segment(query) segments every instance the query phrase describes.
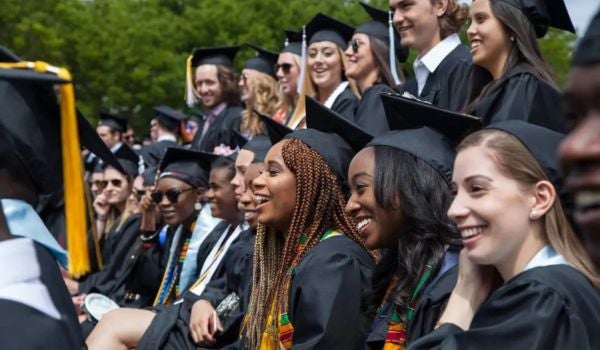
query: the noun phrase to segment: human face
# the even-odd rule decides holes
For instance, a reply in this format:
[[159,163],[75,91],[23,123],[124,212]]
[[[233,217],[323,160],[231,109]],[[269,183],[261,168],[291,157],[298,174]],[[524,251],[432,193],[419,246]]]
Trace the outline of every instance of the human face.
[[454,164],[453,185],[455,192],[455,198],[448,212],[449,218],[455,222],[463,238],[463,243],[470,260],[479,265],[494,265],[501,271],[503,266],[523,260],[522,255],[530,253],[527,249],[526,242],[533,238],[529,216],[536,201],[534,194],[512,179],[504,175],[497,166],[488,149],[481,146],[473,146],[463,150],[458,154]]
[[256,71],[252,69],[243,69],[238,84],[240,88],[241,94],[241,101],[248,103],[252,103],[254,98],[251,87],[251,82]]
[[439,22],[438,18],[442,16],[447,10],[447,0],[436,0],[433,5],[431,0],[389,0],[389,5],[393,12],[393,22],[401,37],[401,41],[402,45],[415,49],[421,57],[441,41]]
[[224,167],[219,167],[211,170],[209,177],[209,189],[207,192],[206,196],[211,209],[212,216],[223,219],[231,223],[235,218],[239,217],[240,213],[237,206],[237,202],[234,191],[234,187],[231,183],[230,170]]
[[280,89],[283,94],[287,96],[293,96],[297,95],[297,87],[300,71],[295,59],[294,58],[295,54],[288,52],[284,52],[279,55],[276,68],[276,73],[278,80]]
[[[348,59],[348,66],[346,70],[346,77],[357,80],[361,85],[361,82],[371,76],[377,77],[378,71],[373,55],[370,42],[368,35],[361,33],[355,33],[352,38],[352,44],[346,49],[345,54]],[[358,48],[355,53],[354,48]]]
[[120,142],[120,133],[116,131],[113,131],[110,127],[105,125],[101,125],[96,128],[97,133],[103,141],[108,148],[110,149],[116,145]]
[[95,197],[103,191],[106,186],[106,183],[102,180],[104,180],[104,172],[95,172],[91,174],[91,190],[94,197]]
[[312,43],[308,48],[308,57],[307,61],[309,74],[312,81],[317,87],[318,89],[333,90],[342,82],[342,61],[337,44],[327,41]]
[[401,210],[387,210],[381,207],[376,201],[374,191],[374,178],[375,170],[374,151],[371,146],[360,151],[353,159],[349,166],[348,177],[350,183],[351,195],[346,206],[346,211],[354,220],[357,224],[357,229],[365,241],[368,248],[371,249],[390,248],[396,245],[398,234],[405,225]]
[[231,185],[234,187],[235,199],[239,201],[241,195],[246,191],[244,179],[247,169],[250,164],[254,158],[254,153],[250,151],[242,148],[239,152],[235,162],[235,170],[236,170],[234,178],[231,181]]
[[218,78],[218,71],[216,65],[202,65],[197,67],[195,74],[195,85],[196,91],[201,98],[202,103],[204,107],[209,108],[214,107],[220,103],[222,99],[222,87]]
[[[172,226],[181,224],[195,214],[194,204],[201,199],[203,190],[199,189],[193,190],[189,184],[174,178],[167,177],[160,179],[154,192],[159,192],[163,194],[158,206],[165,223]],[[170,201],[165,194],[170,191],[181,191],[175,203]]]
[[283,145],[288,141],[284,140],[274,145],[268,152],[264,162],[264,171],[252,182],[253,186],[259,223],[279,231],[286,233],[292,220],[296,199],[296,181],[295,176],[285,163],[282,154]]
[[104,180],[106,183],[106,188],[103,190],[106,196],[109,204],[113,205],[117,205],[124,204],[128,197],[131,193],[131,186],[128,181],[127,177],[119,172],[115,169],[111,167],[107,167],[104,172]]
[[472,3],[470,14],[470,24],[467,32],[468,38],[471,44],[471,53],[473,57],[473,63],[484,68],[490,72],[496,80],[502,75],[511,47],[511,42],[507,33],[498,19],[493,13],[491,9],[489,0],[477,0]]
[[137,207],[145,193],[145,189],[143,185],[144,180],[143,176],[137,176],[134,181],[133,184],[133,188],[132,193],[130,197],[130,201],[136,205]]
[[123,136],[123,141],[128,144],[127,145],[131,147],[134,145],[135,141],[135,134],[132,128],[129,128]]
[[575,196],[575,209],[574,218],[583,235],[583,241],[588,253],[596,265],[600,268],[600,64],[588,66],[572,68],[564,91],[566,115],[571,125],[571,131],[564,140],[559,150],[559,155],[566,177],[566,186]]
[[158,138],[158,122],[154,117],[150,122],[150,135],[152,142],[156,142]]
[[248,166],[244,180],[245,184],[245,190],[241,196],[238,203],[238,209],[244,213],[244,217],[245,221],[247,221],[251,228],[255,229],[258,223],[257,218],[256,206],[252,183],[254,179],[258,177],[264,168],[264,163],[253,163]]

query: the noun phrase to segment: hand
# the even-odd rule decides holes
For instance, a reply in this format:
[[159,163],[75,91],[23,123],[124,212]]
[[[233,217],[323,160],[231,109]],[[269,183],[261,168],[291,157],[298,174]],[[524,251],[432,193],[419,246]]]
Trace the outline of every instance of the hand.
[[155,205],[155,204],[150,195],[151,191],[146,191],[146,194],[141,198],[140,203],[140,207],[142,211],[146,212],[150,212],[154,209]]
[[75,307],[76,311],[77,314],[80,315],[85,313],[81,310],[81,308],[85,300],[86,294],[79,294],[81,295],[73,296],[72,297],[72,301]]
[[191,312],[189,326],[192,337],[195,343],[202,346],[210,345],[216,342],[215,333],[223,330],[221,322],[217,315],[215,310],[209,302],[205,300],[198,300],[193,304]]
[[108,201],[104,193],[99,193],[94,200],[93,205],[95,211],[99,218],[104,217],[107,215],[110,208],[110,204],[108,204]]
[[68,290],[71,295],[77,295],[79,292],[79,283],[73,279],[72,279],[68,277],[63,277],[63,279],[66,285]]

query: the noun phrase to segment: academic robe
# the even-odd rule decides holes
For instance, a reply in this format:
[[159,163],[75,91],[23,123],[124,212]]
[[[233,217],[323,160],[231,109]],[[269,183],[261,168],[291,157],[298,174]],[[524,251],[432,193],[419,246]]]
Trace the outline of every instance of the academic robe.
[[352,91],[348,85],[337,97],[331,107],[331,111],[332,110],[351,121],[354,120],[354,117],[359,101]]
[[600,349],[600,296],[590,282],[578,271],[567,265],[551,265],[527,270],[514,277],[492,293],[476,312],[468,330],[464,331],[454,324],[444,324],[429,334],[411,344],[409,349],[484,349],[488,350],[501,349]]
[[240,131],[242,108],[235,106],[227,106],[216,118],[209,127],[204,136],[202,133],[204,122],[200,125],[192,143],[191,149],[198,151],[203,151],[213,153],[215,147],[222,144],[227,145],[232,149],[235,149],[237,145],[233,131]]
[[162,140],[146,146],[142,150],[142,157],[146,166],[149,167],[156,168],[168,148],[173,147],[177,148],[181,146],[177,142],[170,140]]
[[390,87],[383,84],[376,84],[363,91],[354,119],[354,123],[361,127],[364,130],[375,136],[377,136],[389,131],[389,127],[380,94],[383,93],[392,93],[395,91]]
[[461,44],[454,49],[449,55],[445,57],[434,72],[430,73],[422,90],[421,94],[418,94],[418,86],[415,78],[410,79],[401,87],[401,93],[408,92],[419,99],[430,102],[434,105],[454,111],[460,111],[464,108],[468,94],[469,76],[472,63],[472,57],[469,49],[465,46]]
[[504,120],[516,119],[539,125],[561,133],[567,133],[566,121],[563,116],[562,107],[562,95],[558,89],[537,78],[528,70],[520,65],[505,74],[501,83],[490,91],[474,106],[467,113],[484,119],[484,125]]
[[294,330],[292,342],[294,350],[313,349],[363,349],[370,320],[363,312],[366,292],[370,287],[374,261],[362,247],[345,235],[338,235],[326,239],[320,242],[306,254],[295,269],[295,273],[291,282],[289,293],[288,315]]
[[217,338],[217,343],[209,348],[225,348],[238,341],[241,324],[249,304],[252,281],[252,260],[255,234],[254,230],[245,230],[230,247],[224,259],[213,276],[211,281],[200,296],[187,291],[184,295],[183,302],[160,310],[143,336],[138,345],[137,349],[141,350],[160,349],[164,350],[195,349],[204,349],[194,344],[189,331],[189,323],[192,306],[197,301],[201,299],[209,301],[215,308],[231,293],[236,293],[240,299],[238,307],[230,313],[225,320],[221,320],[223,324],[223,332]]

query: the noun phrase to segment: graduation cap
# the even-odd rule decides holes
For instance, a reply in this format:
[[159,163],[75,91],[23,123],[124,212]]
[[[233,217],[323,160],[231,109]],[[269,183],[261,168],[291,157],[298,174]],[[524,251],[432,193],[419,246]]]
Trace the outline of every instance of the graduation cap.
[[[5,167],[23,166],[29,175],[29,179],[22,179],[25,186],[33,183],[38,194],[36,209],[40,216],[49,226],[51,230],[64,224],[66,228],[67,244],[69,248],[70,272],[77,277],[89,271],[88,251],[86,240],[86,216],[83,176],[83,167],[80,151],[82,145],[119,171],[124,172],[121,166],[82,114],[76,111],[74,93],[70,75],[67,70],[49,65],[43,62],[28,62],[22,61],[8,50],[0,48],[0,82],[0,126],[13,141],[13,151],[21,164],[3,163]],[[58,84],[59,104],[54,88],[54,84]],[[62,227],[56,234],[65,234]],[[5,136],[1,142],[8,142]],[[58,78],[52,80],[52,74]]]
[[183,181],[194,187],[208,187],[208,179],[211,167],[211,163],[220,156],[209,153],[193,151],[188,149],[169,147],[165,153],[162,159],[158,170],[160,171],[159,179],[170,177]]
[[302,141],[319,154],[325,161],[339,180],[343,188],[346,184],[347,170],[350,162],[356,152],[350,144],[340,136],[334,133],[320,131],[313,129],[302,129],[292,130],[288,128],[269,117],[263,115],[259,115],[261,119],[266,127],[268,135],[273,145],[284,139],[298,139]]
[[135,177],[139,175],[139,159],[140,161],[139,155],[128,146],[124,142],[121,146],[114,154],[120,164],[125,171],[126,174]]
[[572,65],[576,66],[600,63],[600,11],[598,11],[590,23],[584,36],[581,38],[573,55],[572,61]]
[[[374,7],[364,2],[359,3],[372,19],[356,28],[355,33],[362,33],[380,40],[389,47],[397,59],[401,62],[405,62],[408,57],[408,49],[401,46],[400,42],[400,38],[391,22],[391,15],[389,11],[385,11]],[[394,62],[392,61],[390,65]]]
[[428,103],[389,93],[383,93],[381,96],[388,123],[391,130],[398,130],[422,127],[427,126],[436,129],[443,134],[456,143],[460,142],[466,135],[473,131],[483,128],[483,122],[480,118],[447,110]]
[[99,114],[99,119],[98,126],[109,126],[112,130],[117,131],[122,133],[126,131],[128,127],[127,119],[118,116],[102,110]]
[[529,20],[533,24],[538,38],[544,37],[547,32],[549,27],[553,27],[574,33],[575,33],[575,29],[563,0],[499,0],[513,6],[520,10]]
[[252,48],[256,51],[256,56],[249,59],[245,62],[244,67],[246,69],[253,69],[270,76],[275,78],[276,76],[275,68],[274,68],[279,56],[278,53],[262,48],[256,45],[251,43],[247,43],[247,47],[248,46]]
[[284,44],[284,46],[280,53],[288,52],[302,57],[302,32],[291,30],[285,30],[285,34],[286,38]]
[[186,115],[168,106],[163,105],[161,106],[157,106],[153,108],[156,113],[156,117],[158,122],[166,128],[170,130],[178,129],[181,121],[187,119]]
[[254,158],[252,161],[253,163],[260,162],[264,161],[265,156],[272,145],[271,141],[268,136],[264,135],[256,135],[250,140],[249,140],[241,134],[234,130],[234,137],[239,148],[250,151],[250,152],[254,153]]
[[319,13],[305,25],[306,33],[309,45],[316,42],[328,41],[336,43],[342,50],[346,49],[349,41],[350,41],[354,32],[354,28],[351,26],[345,23],[321,13]]
[[210,64],[217,65],[222,65],[228,67],[232,67],[234,59],[241,46],[220,46],[218,47],[212,47],[200,48],[195,50],[192,56],[191,63],[192,67],[196,67],[202,65],[206,65]]

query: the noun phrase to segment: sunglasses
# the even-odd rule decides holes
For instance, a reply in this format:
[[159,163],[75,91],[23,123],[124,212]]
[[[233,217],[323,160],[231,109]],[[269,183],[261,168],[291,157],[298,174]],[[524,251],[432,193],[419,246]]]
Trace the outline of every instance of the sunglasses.
[[276,73],[280,69],[282,70],[283,74],[289,74],[292,67],[292,64],[288,63],[284,63],[282,64],[275,64],[274,68]]
[[122,184],[122,180],[120,179],[112,179],[110,180],[96,180],[92,183],[100,190],[104,190],[107,186],[109,182],[113,187],[120,188]]
[[145,190],[135,189],[133,189],[133,193],[137,200],[140,201],[145,194]]
[[363,43],[357,39],[352,39],[349,44],[350,44],[351,47],[354,54],[358,53],[359,48]]
[[165,192],[157,191],[152,192],[151,195],[152,200],[157,204],[158,204],[162,201],[163,195],[168,199],[170,203],[174,204],[177,203],[179,196],[183,193],[192,190],[196,189],[192,187],[184,190],[180,189],[171,189]]

